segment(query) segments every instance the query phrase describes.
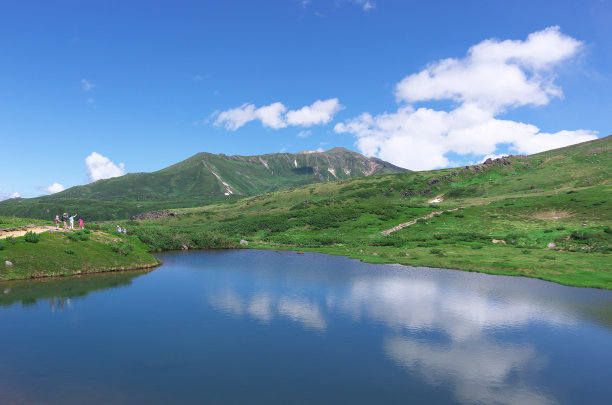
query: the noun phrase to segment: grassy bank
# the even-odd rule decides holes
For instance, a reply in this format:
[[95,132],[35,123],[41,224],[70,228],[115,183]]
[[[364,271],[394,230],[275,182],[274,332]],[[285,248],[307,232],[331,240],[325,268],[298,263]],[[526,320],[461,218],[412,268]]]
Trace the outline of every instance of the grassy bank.
[[[150,249],[137,238],[128,236],[117,238],[100,231],[77,231],[69,232],[42,233],[38,235],[29,234],[22,237],[0,239],[0,280],[8,280],[93,273],[154,267],[161,263],[147,251]],[[12,264],[7,265],[7,261]]]
[[[609,186],[554,196],[535,196],[518,199],[502,199],[485,204],[462,207],[446,204],[439,205],[406,203],[386,204],[378,200],[329,205],[312,203],[308,208],[280,208],[263,213],[245,214],[246,207],[231,208],[227,206],[206,207],[204,212],[187,212],[183,217],[127,223],[129,231],[159,250],[206,247],[211,248],[238,245],[241,239],[247,240],[251,248],[303,250],[349,256],[374,263],[399,263],[414,266],[441,267],[498,274],[534,277],[567,285],[612,289],[612,237],[610,204],[599,204],[603,197],[612,197]],[[385,236],[380,232],[439,210],[443,213],[417,221],[412,225]],[[207,236],[207,240],[223,241],[204,246],[193,243],[195,235]]]

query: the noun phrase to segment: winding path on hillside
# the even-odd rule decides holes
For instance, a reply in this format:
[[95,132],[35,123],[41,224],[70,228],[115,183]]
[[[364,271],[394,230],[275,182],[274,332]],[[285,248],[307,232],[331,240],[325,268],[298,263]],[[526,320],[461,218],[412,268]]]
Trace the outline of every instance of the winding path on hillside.
[[410,226],[416,223],[420,219],[428,219],[436,215],[442,214],[444,212],[450,212],[457,211],[460,207],[456,208],[442,211],[438,211],[432,212],[428,214],[408,222],[402,223],[392,228],[380,232],[382,235],[387,236],[393,232],[397,231]]

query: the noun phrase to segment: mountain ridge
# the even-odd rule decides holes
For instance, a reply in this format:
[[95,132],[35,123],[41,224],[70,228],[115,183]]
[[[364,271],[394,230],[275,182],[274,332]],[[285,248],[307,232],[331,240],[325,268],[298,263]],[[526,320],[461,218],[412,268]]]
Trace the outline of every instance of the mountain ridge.
[[252,196],[290,187],[318,182],[409,171],[376,158],[370,158],[344,148],[334,148],[327,151],[315,151],[311,153],[277,153],[258,155],[229,155],[199,152],[182,161],[153,172],[129,173],[123,176],[100,180],[85,185],[75,186],[56,194],[26,199],[12,199],[0,202],[0,215],[11,215],[47,219],[63,212],[77,212],[89,220],[102,220],[123,219],[150,210],[194,206],[221,201],[228,198]]

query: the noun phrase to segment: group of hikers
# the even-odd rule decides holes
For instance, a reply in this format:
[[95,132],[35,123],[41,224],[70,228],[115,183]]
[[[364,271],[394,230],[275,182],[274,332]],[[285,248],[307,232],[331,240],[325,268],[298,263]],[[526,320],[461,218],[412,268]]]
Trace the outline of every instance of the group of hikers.
[[[57,229],[58,231],[60,222],[64,223],[63,224],[63,229],[67,229],[74,230],[74,224],[75,218],[78,214],[75,214],[71,216],[68,215],[68,213],[63,213],[61,217],[61,219],[59,215],[56,215],[55,219],[56,231]],[[80,229],[84,229],[84,222],[82,218],[78,218],[78,225]]]

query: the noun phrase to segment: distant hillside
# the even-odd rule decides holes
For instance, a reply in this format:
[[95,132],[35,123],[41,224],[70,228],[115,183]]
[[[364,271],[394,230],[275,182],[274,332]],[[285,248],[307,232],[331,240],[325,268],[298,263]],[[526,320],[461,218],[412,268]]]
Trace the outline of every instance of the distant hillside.
[[296,154],[282,153],[253,156],[231,156],[199,153],[177,164],[152,173],[133,173],[110,179],[102,180],[83,186],[76,186],[56,194],[30,199],[12,199],[0,202],[0,215],[49,219],[63,212],[77,213],[87,220],[101,220],[124,219],[146,211],[182,207],[191,207],[234,198],[256,195],[290,187],[325,181],[409,171],[376,158],[369,158],[344,148],[335,148],[325,152],[301,152]]

